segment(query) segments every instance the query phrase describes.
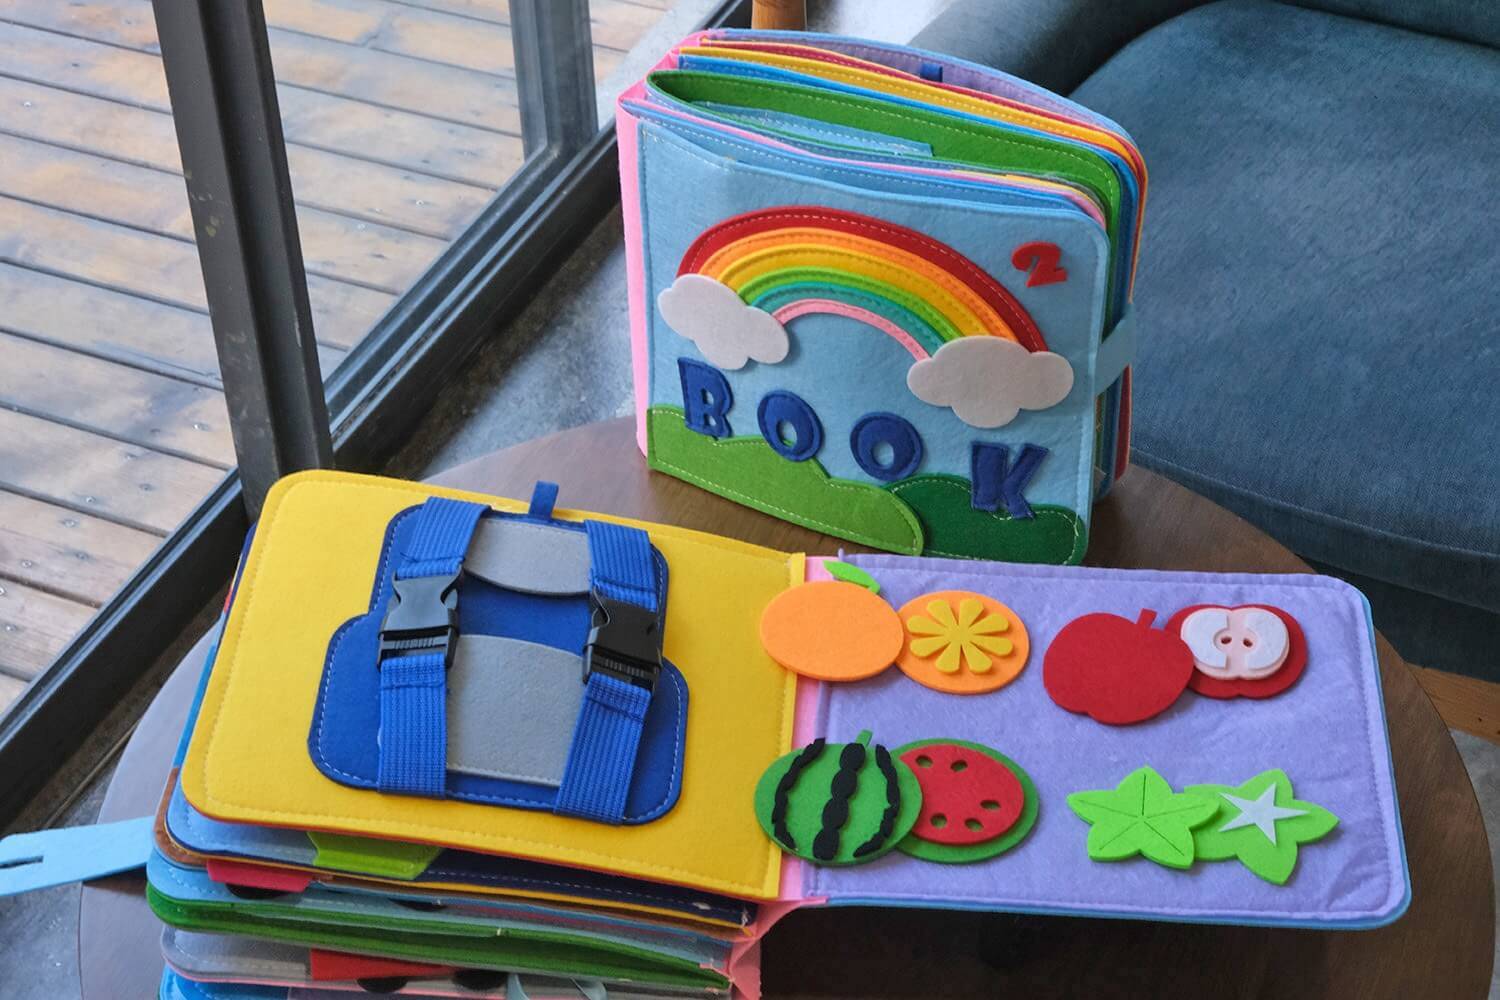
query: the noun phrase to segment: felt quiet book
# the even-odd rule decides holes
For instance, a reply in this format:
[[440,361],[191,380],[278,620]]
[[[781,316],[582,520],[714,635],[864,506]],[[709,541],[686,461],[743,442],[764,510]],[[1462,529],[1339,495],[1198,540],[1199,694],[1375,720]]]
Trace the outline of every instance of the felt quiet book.
[[1359,592],[1332,578],[1101,570],[892,555],[816,557],[556,506],[558,487],[540,483],[529,503],[323,471],[290,477],[273,488],[243,558],[157,818],[148,899],[166,923],[164,997],[306,996],[358,989],[422,996],[647,997],[758,995],[760,941],[782,915],[802,906],[911,906],[1322,928],[1372,928],[1398,918],[1410,895],[1368,608]]
[[1076,564],[1087,545],[1091,505],[1127,467],[1129,442],[1129,365],[1134,343],[1130,298],[1146,193],[1146,167],[1128,135],[1108,119],[1014,77],[935,53],[817,34],[717,30],[688,38],[618,101],[618,121],[639,440],[650,466],[767,513],[897,554]]

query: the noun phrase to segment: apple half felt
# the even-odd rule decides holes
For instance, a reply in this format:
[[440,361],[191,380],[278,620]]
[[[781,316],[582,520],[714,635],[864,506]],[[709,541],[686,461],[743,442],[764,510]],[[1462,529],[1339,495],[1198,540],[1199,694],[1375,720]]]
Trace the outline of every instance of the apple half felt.
[[1285,627],[1287,639],[1285,657],[1274,671],[1258,677],[1216,677],[1196,667],[1188,683],[1194,692],[1209,697],[1229,700],[1236,697],[1265,698],[1279,694],[1293,685],[1304,672],[1308,658],[1307,642],[1299,623],[1287,612],[1273,605],[1259,604],[1230,607],[1203,604],[1186,607],[1175,613],[1167,623],[1167,631],[1179,636],[1189,618],[1200,611],[1244,611],[1253,609],[1272,613]]

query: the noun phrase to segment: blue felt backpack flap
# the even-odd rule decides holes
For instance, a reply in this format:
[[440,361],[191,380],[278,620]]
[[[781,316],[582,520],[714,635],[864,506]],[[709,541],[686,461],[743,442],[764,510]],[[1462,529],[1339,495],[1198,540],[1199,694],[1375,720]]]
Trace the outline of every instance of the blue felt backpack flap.
[[[533,511],[519,515],[487,510],[478,518],[456,586],[456,629],[443,682],[446,711],[440,786],[430,792],[394,789],[382,781],[382,700],[390,726],[389,691],[383,695],[382,627],[393,598],[399,566],[421,543],[423,507],[412,507],[394,516],[385,533],[368,611],[342,624],[330,640],[309,736],[309,755],[322,774],[342,784],[369,790],[444,797],[508,807],[554,811],[604,822],[645,823],[669,812],[680,793],[689,691],[680,670],[663,659],[653,688],[636,684],[612,700],[604,671],[584,677],[598,602],[599,547],[585,526],[552,519],[550,499],[540,491]],[[658,654],[668,590],[667,563],[642,532],[608,524],[604,533],[625,535],[644,587],[632,599],[648,606]],[[590,755],[634,756],[625,787],[590,785]],[[602,696],[603,722],[596,709]]]

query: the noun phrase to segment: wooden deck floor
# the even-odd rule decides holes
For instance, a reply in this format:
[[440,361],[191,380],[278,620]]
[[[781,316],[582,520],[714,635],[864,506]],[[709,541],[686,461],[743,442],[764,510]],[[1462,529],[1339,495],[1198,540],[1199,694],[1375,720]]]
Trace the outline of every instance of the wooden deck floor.
[[[220,479],[234,458],[149,0],[6,0],[0,7],[0,706],[8,704]],[[315,325],[326,374],[511,176],[523,159],[506,0],[264,0]],[[590,0],[596,78],[604,80],[673,4],[674,0]]]

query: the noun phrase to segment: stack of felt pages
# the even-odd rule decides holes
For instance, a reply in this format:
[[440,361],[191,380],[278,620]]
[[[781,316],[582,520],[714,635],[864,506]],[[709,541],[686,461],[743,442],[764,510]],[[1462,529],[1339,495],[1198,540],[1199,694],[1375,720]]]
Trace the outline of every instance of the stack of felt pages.
[[1131,294],[1148,183],[1142,156],[1120,126],[1068,100],[1000,72],[934,53],[827,35],[719,30],[688,38],[619,101],[618,125],[640,447],[654,468],[773,515],[892,552],[1062,564],[1081,561],[1088,539],[1092,505],[1126,469],[1129,453]]
[[1410,896],[1367,604],[1356,590],[1330,578],[1115,571],[879,555],[831,559],[773,550],[683,529],[555,508],[558,487],[540,483],[529,503],[341,473],[300,473],[273,488],[245,552],[158,817],[148,896],[165,924],[163,998],[330,998],[355,989],[424,997],[756,997],[763,935],[796,907],[913,906],[1326,928],[1373,927],[1399,917]]

